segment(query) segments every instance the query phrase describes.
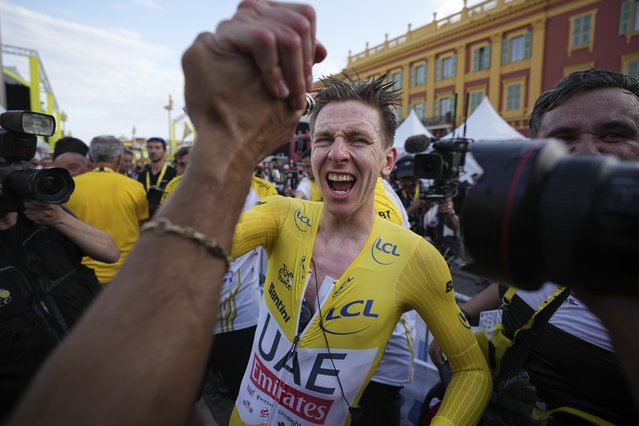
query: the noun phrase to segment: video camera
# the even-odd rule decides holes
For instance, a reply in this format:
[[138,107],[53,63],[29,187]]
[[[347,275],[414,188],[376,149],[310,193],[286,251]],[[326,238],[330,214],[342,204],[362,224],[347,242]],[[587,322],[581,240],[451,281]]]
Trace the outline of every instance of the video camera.
[[[464,169],[466,153],[469,149],[469,145],[474,141],[466,138],[455,138],[442,140],[432,139],[424,135],[415,135],[406,139],[405,146],[406,153],[416,154],[414,158],[414,173],[416,178],[431,179],[433,183],[422,196],[427,200],[435,201],[454,196],[457,191],[459,178]],[[431,152],[426,152],[429,146],[433,148]]]
[[27,111],[6,111],[0,115],[0,156],[3,160],[0,164],[0,213],[24,210],[22,199],[34,199],[51,204],[61,204],[68,200],[74,189],[74,182],[66,169],[58,168],[53,168],[42,170],[31,169],[25,162],[30,160],[35,156],[37,144],[37,135],[50,136],[55,132],[55,120],[53,116]]
[[574,288],[611,293],[639,295],[639,274],[636,263],[639,258],[639,163],[621,162],[610,156],[570,156],[562,143],[555,140],[534,140],[530,141],[485,141],[473,145],[470,151],[484,169],[484,174],[466,196],[462,218],[465,244],[474,262],[463,269],[483,276],[510,283],[525,290],[537,290],[546,280]]

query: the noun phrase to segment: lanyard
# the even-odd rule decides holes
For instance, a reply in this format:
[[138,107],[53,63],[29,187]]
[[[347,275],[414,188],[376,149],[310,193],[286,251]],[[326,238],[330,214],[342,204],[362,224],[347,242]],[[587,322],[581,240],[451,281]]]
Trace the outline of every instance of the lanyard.
[[102,166],[98,167],[97,167],[92,171],[97,172],[95,171],[104,172],[114,172],[111,168]]
[[[416,183],[416,184],[413,197],[410,201],[414,200],[418,198],[420,194],[420,188],[419,183]],[[408,198],[408,196],[405,190],[403,188],[402,191],[404,198]]]
[[[159,187],[160,182],[161,183],[165,173],[167,169],[167,163],[165,162],[159,175],[154,186]],[[150,179],[151,173],[151,169],[149,168],[147,172],[146,179],[146,188],[147,192],[150,189],[151,185]]]

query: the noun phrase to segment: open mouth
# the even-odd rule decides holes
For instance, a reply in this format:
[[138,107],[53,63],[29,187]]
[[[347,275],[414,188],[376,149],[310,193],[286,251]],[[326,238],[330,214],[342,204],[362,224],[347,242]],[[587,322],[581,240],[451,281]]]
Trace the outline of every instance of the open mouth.
[[357,179],[353,175],[347,174],[328,173],[327,179],[328,185],[332,191],[338,195],[348,194],[352,189]]

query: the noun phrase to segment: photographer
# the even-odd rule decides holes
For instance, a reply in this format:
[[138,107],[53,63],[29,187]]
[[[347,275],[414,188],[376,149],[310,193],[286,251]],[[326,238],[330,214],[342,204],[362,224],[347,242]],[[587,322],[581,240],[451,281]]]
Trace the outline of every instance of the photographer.
[[414,170],[414,161],[412,157],[403,157],[397,161],[394,171],[394,173],[399,182],[399,188],[396,192],[407,212],[410,224],[410,229],[417,234],[422,236],[426,236],[426,230],[424,226],[424,215],[432,205],[425,199],[426,192],[420,181],[415,177]]
[[[537,319],[539,329],[534,337],[531,333],[521,333],[506,354],[520,353],[518,365],[511,362],[499,365],[499,377],[504,378],[521,367],[535,391],[528,396],[537,399],[527,403],[542,401],[549,410],[561,407],[570,407],[617,424],[637,424],[639,416],[633,405],[627,382],[635,388],[638,381],[636,359],[637,346],[633,337],[638,313],[636,296],[617,296],[606,293],[592,294],[584,291],[572,292],[568,289],[559,294],[563,288],[551,283],[547,283],[537,291],[517,291],[503,300],[506,289],[494,284],[462,306],[470,318],[477,323],[481,311],[500,309],[505,335],[513,341],[515,332],[537,311],[543,313],[554,299],[565,298],[545,323]],[[530,119],[531,137],[536,138],[556,137],[564,140],[572,153],[594,155],[611,154],[623,160],[639,161],[639,83],[631,77],[615,72],[594,69],[576,72],[565,77],[552,89],[538,99]],[[439,366],[443,361],[438,345],[434,341],[429,350],[433,362]],[[557,412],[552,417],[561,424],[571,424],[579,419]],[[619,362],[625,367],[626,377],[622,372]],[[511,404],[505,410],[516,408]]]
[[23,200],[24,211],[0,213],[0,324],[3,346],[0,357],[0,420],[7,417],[46,357],[73,325],[101,289],[93,271],[81,264],[82,255],[86,255],[98,260],[111,263],[117,261],[119,252],[110,236],[82,222],[58,205],[45,203],[35,200]]
[[424,217],[424,222],[426,231],[425,233],[426,237],[440,252],[448,260],[459,258],[461,249],[460,226],[459,216],[455,213],[452,199],[449,197],[443,200],[435,202],[433,206],[427,211]]

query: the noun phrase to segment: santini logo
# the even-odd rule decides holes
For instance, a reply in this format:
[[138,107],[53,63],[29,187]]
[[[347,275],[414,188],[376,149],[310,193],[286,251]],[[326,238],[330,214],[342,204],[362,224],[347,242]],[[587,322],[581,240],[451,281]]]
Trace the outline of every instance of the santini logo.
[[309,217],[305,216],[302,214],[300,209],[295,210],[294,218],[294,222],[297,228],[302,232],[306,232],[311,226],[311,222]]
[[378,237],[375,241],[371,249],[371,254],[373,259],[379,264],[384,265],[388,265],[392,264],[396,261],[390,256],[398,257],[401,255],[397,252],[398,246],[392,243],[382,241],[381,237]]

